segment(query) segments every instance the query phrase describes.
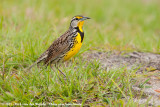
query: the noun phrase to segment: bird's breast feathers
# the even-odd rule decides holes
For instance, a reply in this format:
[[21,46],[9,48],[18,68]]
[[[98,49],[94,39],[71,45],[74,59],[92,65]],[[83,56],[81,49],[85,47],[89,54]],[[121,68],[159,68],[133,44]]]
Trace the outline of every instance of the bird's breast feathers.
[[68,51],[64,57],[64,61],[68,60],[69,59],[77,53],[78,53],[78,52],[80,49],[82,45],[81,39],[82,39],[80,34],[78,31],[76,38],[75,36],[73,47]]

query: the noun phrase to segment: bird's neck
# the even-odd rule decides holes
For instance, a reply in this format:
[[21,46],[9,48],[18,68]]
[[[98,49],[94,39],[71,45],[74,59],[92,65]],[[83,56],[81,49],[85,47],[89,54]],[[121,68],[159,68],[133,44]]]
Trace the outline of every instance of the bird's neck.
[[84,21],[80,21],[77,26],[82,33],[83,31],[82,26],[83,28]]

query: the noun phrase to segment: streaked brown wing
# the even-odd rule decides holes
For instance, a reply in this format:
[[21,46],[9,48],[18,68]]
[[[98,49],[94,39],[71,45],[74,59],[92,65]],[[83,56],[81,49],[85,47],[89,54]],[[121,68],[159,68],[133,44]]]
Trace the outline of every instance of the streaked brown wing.
[[48,50],[47,58],[46,58],[44,63],[47,64],[51,61],[62,55],[64,53],[65,53],[69,46],[69,44],[67,43],[61,43],[63,44],[59,43],[55,45],[53,45],[53,47]]
[[51,62],[53,60],[57,58],[65,53],[69,50],[69,46],[70,46],[69,40],[74,33],[72,33],[69,31],[66,32],[66,33],[61,36],[56,40],[52,43],[52,45],[46,50],[48,51],[47,54],[47,58],[46,58],[44,63],[47,64]]

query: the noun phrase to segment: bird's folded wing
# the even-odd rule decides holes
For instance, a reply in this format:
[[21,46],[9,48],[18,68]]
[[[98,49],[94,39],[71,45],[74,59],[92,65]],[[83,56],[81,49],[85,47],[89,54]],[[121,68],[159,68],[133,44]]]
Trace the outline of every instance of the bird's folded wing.
[[68,42],[65,42],[61,43],[52,44],[53,46],[52,47],[48,49],[47,56],[45,60],[45,64],[47,64],[51,61],[66,53],[68,51],[69,47],[69,43]]
[[68,31],[63,34],[63,35],[53,42],[53,43],[47,50],[47,58],[45,60],[45,64],[51,63],[50,62],[64,54],[68,51],[69,51],[71,43],[70,45],[70,41],[71,39],[75,34],[76,36],[76,32],[74,32]]

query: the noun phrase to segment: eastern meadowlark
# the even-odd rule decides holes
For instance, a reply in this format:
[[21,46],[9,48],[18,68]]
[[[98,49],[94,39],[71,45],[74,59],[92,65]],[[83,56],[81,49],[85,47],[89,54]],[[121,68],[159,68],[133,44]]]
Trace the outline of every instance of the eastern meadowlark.
[[29,68],[30,69],[35,65],[40,63],[43,62],[43,64],[47,66],[50,65],[50,66],[53,70],[52,65],[54,65],[65,77],[65,74],[59,69],[57,65],[59,62],[63,62],[69,59],[75,55],[80,50],[84,37],[84,33],[82,28],[84,23],[84,20],[89,19],[91,18],[87,17],[86,17],[79,15],[75,16],[71,19],[69,30],[67,31],[52,43],[50,47],[38,58],[36,62],[32,64]]

